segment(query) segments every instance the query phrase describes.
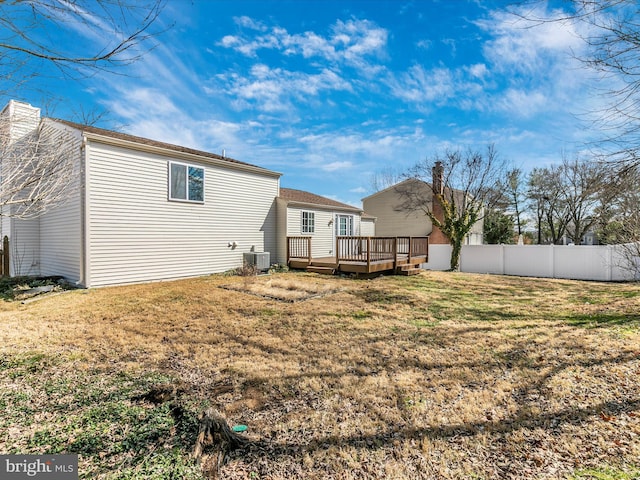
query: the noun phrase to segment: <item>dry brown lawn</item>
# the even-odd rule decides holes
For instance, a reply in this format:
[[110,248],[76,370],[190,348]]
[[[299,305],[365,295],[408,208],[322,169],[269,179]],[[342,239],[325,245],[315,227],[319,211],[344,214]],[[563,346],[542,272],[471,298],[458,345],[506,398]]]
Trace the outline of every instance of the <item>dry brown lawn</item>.
[[[218,471],[221,479],[282,479],[599,478],[622,479],[640,478],[640,285],[427,272],[414,277],[383,277],[367,280],[289,273],[247,279],[224,276],[72,292],[26,304],[0,303],[1,370],[0,405],[6,412],[0,424],[0,452],[26,453],[51,452],[80,452],[82,478],[196,478],[216,471],[209,456],[198,466],[190,459],[197,413],[211,405],[232,424],[248,425],[249,447],[232,452]],[[174,383],[181,413],[139,399],[157,383]]]

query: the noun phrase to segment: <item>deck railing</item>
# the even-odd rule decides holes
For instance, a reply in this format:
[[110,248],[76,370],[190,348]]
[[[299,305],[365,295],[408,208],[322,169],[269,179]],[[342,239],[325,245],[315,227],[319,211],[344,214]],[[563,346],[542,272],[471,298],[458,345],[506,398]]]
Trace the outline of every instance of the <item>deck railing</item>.
[[398,237],[397,252],[400,255],[406,255],[410,257],[426,256],[428,260],[428,255],[429,237]]
[[[396,263],[399,257],[404,257],[408,260],[415,257],[424,256],[428,258],[428,237],[374,237],[352,236],[338,236],[336,240],[335,259],[337,266],[342,262],[353,262],[366,263],[369,267],[372,262],[389,261]],[[292,258],[312,261],[311,236],[292,236],[287,238],[287,262]]]
[[312,258],[311,240],[311,236],[292,236],[287,238],[287,262],[292,258],[306,259],[310,262]]
[[403,255],[408,258],[422,256],[428,256],[428,237],[370,237],[348,236],[341,236],[336,239],[337,264],[343,261],[365,262],[368,264],[373,261],[383,261],[387,260],[396,261],[399,255]]

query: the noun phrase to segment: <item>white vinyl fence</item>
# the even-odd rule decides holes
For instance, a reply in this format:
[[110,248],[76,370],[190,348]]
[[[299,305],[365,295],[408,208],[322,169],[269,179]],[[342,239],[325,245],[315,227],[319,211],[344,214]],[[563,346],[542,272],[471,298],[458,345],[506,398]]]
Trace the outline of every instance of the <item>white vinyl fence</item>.
[[[609,246],[571,246],[549,245],[466,245],[462,247],[460,271],[472,273],[485,273],[509,275],[603,281],[623,281],[640,279],[640,257],[630,258],[629,249],[619,245]],[[447,270],[449,266],[451,247],[447,245],[429,245],[429,263],[423,264],[423,268],[433,270]]]

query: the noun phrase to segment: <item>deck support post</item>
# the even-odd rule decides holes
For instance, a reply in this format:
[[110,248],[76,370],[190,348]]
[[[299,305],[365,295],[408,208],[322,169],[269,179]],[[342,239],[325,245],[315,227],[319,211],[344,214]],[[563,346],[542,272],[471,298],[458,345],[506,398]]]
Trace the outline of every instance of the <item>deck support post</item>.
[[409,236],[408,245],[408,262],[411,263],[412,255],[413,252],[412,247],[413,247],[412,242],[413,237]]
[[371,268],[370,269],[371,261],[371,237],[367,236],[369,237],[366,237],[367,245],[367,258],[366,256],[367,262],[367,272],[370,272]]
[[398,237],[395,237],[394,240],[392,248],[393,248],[393,266],[394,272],[397,270],[398,266]]
[[309,264],[311,264],[312,258],[312,254],[311,247],[312,249],[311,241],[311,237],[308,237],[307,240],[307,244],[308,260]]

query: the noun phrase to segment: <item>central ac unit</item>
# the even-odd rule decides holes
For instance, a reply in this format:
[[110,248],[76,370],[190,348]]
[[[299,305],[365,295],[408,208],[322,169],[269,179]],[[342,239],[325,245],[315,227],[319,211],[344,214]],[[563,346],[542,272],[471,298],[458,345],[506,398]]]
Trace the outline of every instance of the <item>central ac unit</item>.
[[267,271],[270,267],[270,252],[247,252],[243,254],[244,263],[255,266],[257,270],[263,271]]

